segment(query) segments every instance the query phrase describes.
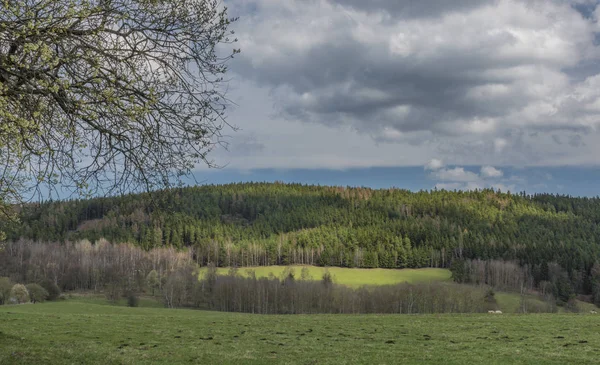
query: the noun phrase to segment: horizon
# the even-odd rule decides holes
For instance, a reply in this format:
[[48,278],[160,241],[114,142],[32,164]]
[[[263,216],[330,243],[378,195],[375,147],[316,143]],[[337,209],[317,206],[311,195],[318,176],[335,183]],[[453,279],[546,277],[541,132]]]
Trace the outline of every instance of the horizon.
[[[199,176],[194,175],[184,179],[182,187],[189,187],[211,185],[226,185],[244,183],[277,183],[352,188],[369,188],[378,190],[393,189],[403,189],[416,193],[420,191],[430,192],[435,190],[456,191],[466,191],[490,189],[504,193],[533,195],[544,194],[567,196],[574,198],[599,198],[594,181],[580,178],[584,176],[600,180],[600,168],[584,167],[554,167],[516,168],[506,167],[494,169],[500,176],[495,177],[483,176],[482,171],[488,166],[448,166],[434,170],[421,166],[410,167],[380,167],[337,169],[255,169],[251,170],[213,169],[204,172]],[[467,189],[441,184],[436,182],[440,174],[450,174],[456,179],[456,170],[475,181],[463,182],[471,186]],[[87,198],[63,191],[58,196],[36,200],[36,202],[59,201],[74,199],[90,199],[144,193],[140,191],[108,195],[94,195]],[[510,182],[508,187],[501,182]]]

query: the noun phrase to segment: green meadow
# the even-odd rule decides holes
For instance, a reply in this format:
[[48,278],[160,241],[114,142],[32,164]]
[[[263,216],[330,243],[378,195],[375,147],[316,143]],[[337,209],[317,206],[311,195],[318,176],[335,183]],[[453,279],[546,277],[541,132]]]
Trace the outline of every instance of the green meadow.
[[[271,274],[278,278],[282,276],[286,270],[293,270],[295,277],[301,279],[302,268],[307,268],[310,280],[321,280],[324,273],[328,271],[332,275],[334,283],[356,288],[365,285],[388,285],[406,282],[411,283],[441,281],[451,281],[451,272],[446,269],[431,268],[417,269],[361,269],[353,268],[302,266],[297,265],[295,266],[277,266],[243,267],[238,269],[237,273],[243,276],[247,276],[249,270],[254,271],[257,277],[269,277]],[[230,268],[218,268],[217,273],[221,275],[225,275],[229,273]]]
[[142,307],[136,308],[108,305],[100,299],[89,297],[50,303],[0,307],[0,364],[282,364],[418,364],[422,363],[441,364],[596,364],[600,355],[600,316],[590,314],[414,315],[281,315],[273,316]]
[[[433,268],[413,269],[371,269],[309,266],[295,265],[291,266],[277,266],[243,267],[237,269],[236,274],[245,277],[253,270],[257,278],[264,277],[272,277],[281,278],[290,271],[294,273],[295,278],[300,279],[303,268],[307,268],[309,275],[309,280],[320,280],[325,272],[329,272],[333,276],[333,281],[337,284],[355,288],[363,286],[390,285],[402,283],[445,282],[451,282],[451,272],[446,269]],[[522,298],[518,293],[496,292],[495,296],[499,309],[506,313],[518,313]],[[581,312],[587,312],[598,309],[594,304],[576,301]],[[531,303],[542,305],[543,301],[535,295],[526,295],[526,299]],[[217,275],[226,275],[230,274],[230,268],[222,267],[217,269]],[[206,267],[200,270],[200,279],[206,271]],[[565,310],[561,306],[557,311],[561,312]],[[482,288],[482,296],[485,290]]]

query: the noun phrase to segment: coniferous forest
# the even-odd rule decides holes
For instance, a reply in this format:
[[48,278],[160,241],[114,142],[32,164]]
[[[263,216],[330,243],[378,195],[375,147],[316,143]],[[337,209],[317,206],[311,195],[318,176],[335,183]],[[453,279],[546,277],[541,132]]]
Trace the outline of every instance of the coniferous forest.
[[243,183],[226,185],[207,185],[116,197],[48,202],[19,207],[20,223],[5,226],[9,240],[26,239],[43,242],[61,242],[85,239],[95,242],[102,237],[113,243],[132,243],[146,250],[164,246],[179,248],[188,247],[199,264],[213,263],[219,266],[248,266],[302,264],[370,268],[399,268],[450,267],[457,281],[468,282],[473,260],[498,260],[515,262],[528,270],[536,284],[552,279],[551,275],[568,278],[573,292],[588,294],[596,293],[596,263],[600,257],[600,199],[539,194],[535,195],[501,193],[491,190],[457,192],[440,190],[415,192],[399,189],[348,188],[276,183]]

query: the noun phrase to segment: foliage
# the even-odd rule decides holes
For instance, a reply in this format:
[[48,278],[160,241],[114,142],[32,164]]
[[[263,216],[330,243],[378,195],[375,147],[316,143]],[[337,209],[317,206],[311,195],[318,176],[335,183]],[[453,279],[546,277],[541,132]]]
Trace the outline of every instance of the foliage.
[[224,75],[227,70],[226,62],[240,50],[224,50],[224,46],[235,41],[229,28],[234,19],[227,18],[227,9],[216,0],[157,0],[149,1],[127,0],[25,0],[21,1],[1,0],[0,6],[0,99],[0,202],[4,190],[14,188],[19,177],[53,186],[57,183],[84,192],[102,190],[119,192],[168,186],[200,162],[212,164],[206,155],[219,140],[225,122]]
[[130,307],[138,307],[139,303],[139,299],[137,295],[133,292],[129,292],[127,296],[127,306]]
[[39,284],[47,291],[48,295],[47,299],[51,301],[56,300],[58,299],[61,293],[60,289],[53,280],[45,279]]
[[[9,240],[17,240],[21,237],[57,242],[85,239],[95,242],[103,237],[112,242],[130,242],[147,251],[157,247],[189,248],[196,262],[203,266],[212,263],[220,267],[309,265],[355,268],[395,268],[452,267],[456,281],[467,281],[474,278],[464,276],[477,267],[485,270],[484,281],[502,271],[494,262],[511,262],[531,274],[526,287],[536,286],[545,281],[553,282],[556,297],[566,302],[571,292],[590,295],[594,289],[591,277],[592,266],[600,257],[600,199],[537,194],[533,195],[500,193],[492,190],[453,192],[441,190],[413,192],[397,189],[348,188],[274,183],[245,183],[214,186],[210,185],[173,189],[147,194],[135,194],[116,197],[50,202],[25,206],[20,213],[20,223],[7,230]],[[558,265],[564,274],[556,275],[550,269],[552,264]],[[460,272],[455,270],[469,261],[473,267],[462,266]],[[500,285],[514,285],[508,281]]]
[[25,286],[21,284],[16,284],[11,288],[10,295],[10,299],[15,301],[20,304],[29,302],[30,300],[29,292]]
[[151,270],[148,274],[146,278],[146,282],[148,287],[151,291],[152,295],[154,295],[156,290],[160,288],[160,282],[158,274],[156,270]]
[[333,284],[333,279],[331,274],[329,271],[325,271],[322,276],[321,283],[322,281],[323,286],[324,286],[328,288],[332,286]]
[[301,269],[301,280],[311,280],[313,279],[311,274],[310,273],[310,269],[306,266]]
[[44,302],[47,298],[48,300],[49,295],[48,291],[38,284],[34,283],[30,283],[32,284],[27,284],[26,287],[27,291],[28,291],[31,302],[35,303],[40,302]]
[[492,309],[496,309],[497,305],[497,301],[495,297],[495,293],[493,289],[491,288],[487,290],[486,290],[484,298],[485,303],[488,310]]
[[10,295],[10,294],[13,284],[8,277],[0,277],[0,305],[5,304],[9,301]]

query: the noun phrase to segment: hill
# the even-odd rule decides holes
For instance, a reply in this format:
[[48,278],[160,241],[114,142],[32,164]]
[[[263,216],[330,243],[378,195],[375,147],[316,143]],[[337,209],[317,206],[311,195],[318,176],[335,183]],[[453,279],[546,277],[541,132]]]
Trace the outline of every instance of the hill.
[[493,260],[513,261],[528,269],[536,283],[552,280],[552,266],[555,262],[565,274],[576,292],[587,294],[594,292],[594,265],[600,256],[600,199],[547,195],[506,194],[488,190],[464,192],[438,191],[411,192],[406,190],[332,187],[274,183],[246,183],[215,186],[209,185],[117,197],[50,202],[24,206],[20,211],[21,225],[5,228],[10,239],[26,238],[44,241],[87,240],[94,241],[104,237],[112,242],[131,242],[145,249],[164,246],[191,247],[199,264],[213,262],[220,266],[307,265],[371,268],[399,268],[450,267],[452,262],[468,260]]

